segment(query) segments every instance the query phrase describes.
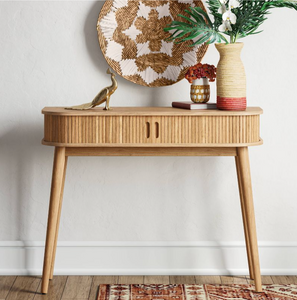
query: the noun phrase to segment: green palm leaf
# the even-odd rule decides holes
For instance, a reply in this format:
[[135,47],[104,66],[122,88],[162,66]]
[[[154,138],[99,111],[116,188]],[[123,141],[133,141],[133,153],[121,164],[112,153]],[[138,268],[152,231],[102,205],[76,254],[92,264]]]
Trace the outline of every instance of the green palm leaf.
[[[213,17],[214,21],[212,21],[207,13],[201,7],[191,7],[187,10],[185,10],[186,15],[179,14],[178,16],[183,19],[183,22],[179,21],[174,21],[165,28],[164,30],[171,33],[168,40],[175,40],[176,43],[181,43],[185,41],[198,39],[193,41],[193,45],[205,43],[209,44],[223,41],[228,44],[228,42],[224,35],[220,33],[218,28],[223,23],[222,14],[218,13],[221,6],[220,0],[207,0],[208,7],[210,12]],[[236,14],[237,20],[236,24],[232,24],[232,31],[226,32],[224,34],[229,35],[231,43],[235,43],[238,38],[242,38],[262,32],[259,28],[267,18],[272,8],[289,8],[297,11],[297,0],[238,0],[240,4],[239,7],[232,9],[232,12]],[[228,6],[229,0],[228,0],[226,4]]]
[[185,13],[189,16],[185,16],[180,14],[178,16],[182,18],[188,22],[174,21],[165,28],[163,29],[167,32],[171,32],[171,34],[167,40],[174,40],[178,44],[189,40],[193,40],[199,37],[191,46],[202,44],[206,42],[208,44],[216,42],[221,42],[222,38],[226,43],[227,41],[216,29],[213,24],[208,15],[204,10],[199,7],[193,8],[191,6],[190,10],[185,10]]

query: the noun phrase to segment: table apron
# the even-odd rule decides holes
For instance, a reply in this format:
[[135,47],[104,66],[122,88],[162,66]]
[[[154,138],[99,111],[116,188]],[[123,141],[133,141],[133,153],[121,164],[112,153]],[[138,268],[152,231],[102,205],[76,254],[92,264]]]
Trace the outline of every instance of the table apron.
[[192,147],[194,148],[186,147],[177,147],[173,148],[167,147],[151,147],[147,148],[141,147],[114,147],[110,148],[104,147],[66,147],[65,155],[68,156],[236,156],[237,152],[236,147]]

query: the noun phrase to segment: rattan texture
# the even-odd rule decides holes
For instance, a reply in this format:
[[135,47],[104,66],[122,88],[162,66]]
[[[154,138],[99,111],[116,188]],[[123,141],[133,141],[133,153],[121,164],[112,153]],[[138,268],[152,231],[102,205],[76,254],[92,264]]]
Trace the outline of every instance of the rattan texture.
[[162,29],[175,20],[185,21],[177,14],[185,14],[184,10],[189,8],[190,6],[195,7],[199,6],[205,10],[202,1],[188,0],[173,0],[169,1],[149,0],[136,1],[132,0],[106,0],[99,15],[97,26],[98,36],[100,47],[107,62],[117,73],[126,79],[134,83],[150,87],[167,86],[175,83],[183,79],[188,68],[200,62],[208,49],[208,45],[206,44],[190,47],[193,42],[192,40],[179,44],[166,40],[170,34]]
[[217,68],[217,81],[216,79],[217,87],[217,96],[221,97],[230,98],[246,98],[246,76],[244,66],[242,62],[240,57],[241,51],[243,47],[243,43],[237,43],[235,44],[217,44],[215,45],[220,54],[220,59]]

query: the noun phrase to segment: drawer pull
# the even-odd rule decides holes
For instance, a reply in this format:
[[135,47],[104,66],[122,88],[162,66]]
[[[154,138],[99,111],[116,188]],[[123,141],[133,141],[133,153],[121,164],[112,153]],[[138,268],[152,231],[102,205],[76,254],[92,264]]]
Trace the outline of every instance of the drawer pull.
[[146,134],[147,138],[150,138],[150,123],[148,122],[146,122]]
[[155,122],[155,130],[156,138],[159,138],[159,123],[157,122]]

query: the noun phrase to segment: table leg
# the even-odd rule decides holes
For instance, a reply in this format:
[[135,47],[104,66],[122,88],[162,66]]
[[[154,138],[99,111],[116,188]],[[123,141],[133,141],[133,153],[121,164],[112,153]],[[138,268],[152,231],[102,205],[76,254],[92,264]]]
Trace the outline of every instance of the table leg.
[[66,173],[68,157],[66,155],[65,159],[64,170],[62,182],[61,194],[60,195],[59,208],[56,226],[55,237],[54,245],[53,248],[52,261],[51,266],[50,275],[49,279],[53,279],[53,275],[55,262],[56,253],[58,237],[59,228],[61,215],[62,206],[64,189]]
[[252,190],[250,170],[248,150],[246,146],[237,148],[237,153],[239,166],[239,170],[241,175],[242,191],[246,217],[248,235],[250,243],[250,250],[253,269],[253,273],[255,282],[255,288],[257,292],[261,292],[262,288],[259,259],[257,239],[256,230],[256,224],[255,220],[253,199]]
[[49,209],[47,230],[45,250],[42,281],[41,293],[46,294],[48,290],[48,287],[54,249],[57,221],[58,223],[59,206],[61,195],[62,188],[63,184],[64,170],[66,157],[65,156],[65,147],[55,147],[55,151],[54,158],[52,180],[51,191]]
[[242,217],[244,229],[246,247],[248,262],[250,279],[254,279],[254,275],[252,262],[251,253],[250,238],[248,233],[248,229],[246,213],[244,201],[244,199],[242,187],[242,176],[240,170],[239,161],[238,156],[235,156],[236,167],[238,182],[239,192],[241,205]]

